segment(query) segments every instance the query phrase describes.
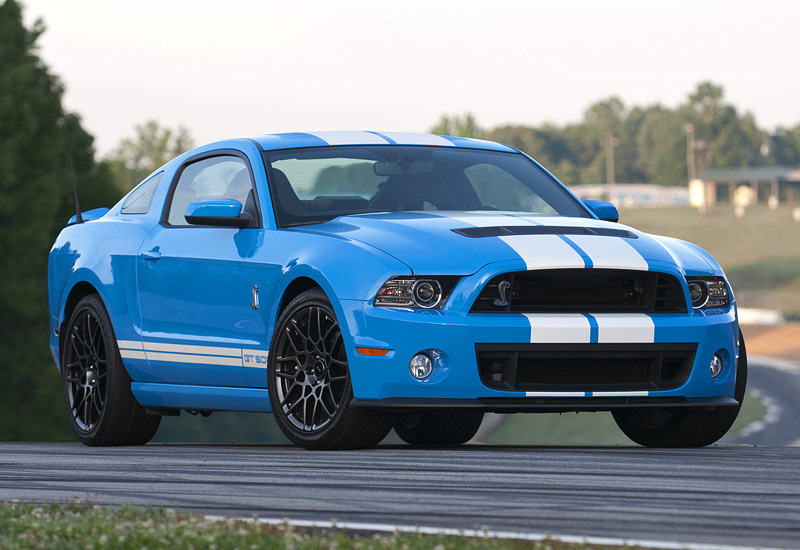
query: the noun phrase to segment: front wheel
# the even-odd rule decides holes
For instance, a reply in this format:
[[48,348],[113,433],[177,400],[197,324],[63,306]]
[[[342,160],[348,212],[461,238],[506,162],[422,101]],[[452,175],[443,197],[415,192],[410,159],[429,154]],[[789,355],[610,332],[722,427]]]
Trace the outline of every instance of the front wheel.
[[284,434],[297,445],[310,449],[349,449],[374,447],[387,435],[392,426],[391,417],[373,411],[351,407],[353,396],[346,351],[341,330],[330,302],[320,289],[310,289],[297,296],[280,315],[271,343],[268,367],[268,391],[271,407],[278,425]]
[[402,440],[412,445],[459,445],[465,443],[474,437],[480,427],[484,414],[484,412],[447,412],[443,413],[429,412],[416,412],[399,414],[395,421],[394,426],[395,431]]
[[78,303],[68,323],[62,353],[61,369],[65,402],[72,430],[80,441],[91,446],[122,445],[135,445],[147,443],[155,434],[160,423],[161,416],[148,415],[135,399],[130,389],[131,380],[122,362],[108,313],[98,295],[89,295]]
[[640,445],[651,447],[702,447],[714,443],[724,436],[736,420],[744,397],[747,377],[747,358],[744,340],[740,332],[740,352],[736,370],[736,383],[734,396],[739,405],[698,408],[665,408],[621,409],[613,411],[613,416],[617,424],[626,436]]

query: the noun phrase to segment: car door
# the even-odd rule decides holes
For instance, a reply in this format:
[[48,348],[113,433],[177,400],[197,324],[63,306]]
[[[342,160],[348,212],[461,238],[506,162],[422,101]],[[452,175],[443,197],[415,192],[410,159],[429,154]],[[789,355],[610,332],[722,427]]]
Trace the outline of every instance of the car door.
[[[144,351],[153,371],[164,383],[218,386],[247,386],[242,361],[242,332],[248,322],[245,314],[250,308],[251,289],[244,282],[244,261],[260,222],[251,169],[246,157],[230,152],[207,155],[190,160],[178,171],[169,195],[161,223],[150,232],[140,249],[137,263],[137,280]],[[187,207],[196,200],[237,199],[254,219],[252,227],[244,228],[191,225],[184,218]]]

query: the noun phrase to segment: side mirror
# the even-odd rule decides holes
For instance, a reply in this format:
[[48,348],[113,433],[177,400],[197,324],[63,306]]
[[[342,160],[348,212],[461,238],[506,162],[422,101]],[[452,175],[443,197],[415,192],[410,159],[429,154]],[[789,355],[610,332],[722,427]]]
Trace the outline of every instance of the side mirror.
[[619,214],[616,206],[612,203],[606,201],[592,200],[583,200],[584,204],[600,219],[606,221],[615,222],[619,222]]
[[213,200],[205,200],[193,202],[189,204],[185,213],[185,218],[188,223],[195,225],[203,225],[244,228],[250,225],[253,218],[246,214],[242,214],[242,205],[239,201],[231,199],[215,199]]

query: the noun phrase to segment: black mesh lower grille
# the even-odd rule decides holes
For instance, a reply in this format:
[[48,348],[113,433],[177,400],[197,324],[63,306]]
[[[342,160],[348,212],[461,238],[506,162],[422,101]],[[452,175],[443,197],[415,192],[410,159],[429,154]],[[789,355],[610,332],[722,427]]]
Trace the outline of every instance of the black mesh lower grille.
[[516,345],[501,344],[477,344],[476,350],[480,376],[483,383],[490,388],[504,390],[577,391],[612,391],[665,390],[677,388],[686,382],[692,366],[696,350],[696,344],[523,344]]

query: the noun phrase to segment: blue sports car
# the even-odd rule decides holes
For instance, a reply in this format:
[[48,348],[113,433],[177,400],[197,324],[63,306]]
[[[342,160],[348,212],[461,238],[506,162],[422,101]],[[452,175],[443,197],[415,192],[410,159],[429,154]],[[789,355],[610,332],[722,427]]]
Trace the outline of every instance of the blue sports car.
[[77,439],[89,445],[144,444],[155,434],[162,416],[191,412],[232,411],[272,412],[283,433],[296,444],[310,449],[361,448],[377,445],[392,428],[410,444],[460,445],[474,436],[485,413],[610,411],[625,435],[645,446],[704,446],[719,440],[732,425],[744,397],[747,365],[733,294],[720,266],[709,254],[688,242],[646,234],[617,223],[617,210],[611,203],[579,200],[539,163],[512,147],[492,142],[436,135],[366,132],[321,132],[264,135],[209,144],[190,151],[163,165],[113,207],[77,214],[59,235],[49,255],[50,347],[61,373],[67,413]]

